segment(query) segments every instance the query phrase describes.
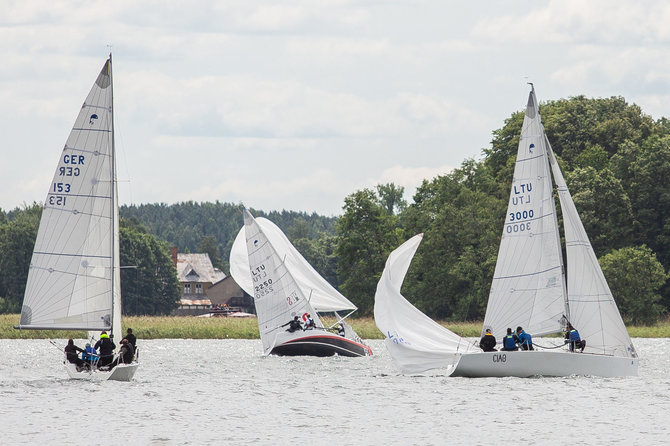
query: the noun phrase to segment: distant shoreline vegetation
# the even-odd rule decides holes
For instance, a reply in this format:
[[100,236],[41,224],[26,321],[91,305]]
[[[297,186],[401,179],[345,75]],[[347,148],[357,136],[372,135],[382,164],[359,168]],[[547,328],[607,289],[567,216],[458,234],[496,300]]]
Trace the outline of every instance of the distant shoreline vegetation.
[[[130,326],[139,339],[259,339],[257,320],[253,318],[237,318],[215,317],[208,318],[160,316],[123,316],[123,332]],[[19,323],[19,314],[0,314],[0,339],[86,339],[86,333],[82,331],[19,330],[12,328]],[[670,338],[670,318],[661,322],[647,326],[628,326],[628,332],[632,338]],[[352,318],[347,319],[362,339],[384,339],[383,335],[377,328],[372,318]],[[462,337],[479,337],[482,325],[482,321],[468,322],[448,322],[442,321],[439,323]],[[334,323],[326,317],[323,322],[327,325]]]

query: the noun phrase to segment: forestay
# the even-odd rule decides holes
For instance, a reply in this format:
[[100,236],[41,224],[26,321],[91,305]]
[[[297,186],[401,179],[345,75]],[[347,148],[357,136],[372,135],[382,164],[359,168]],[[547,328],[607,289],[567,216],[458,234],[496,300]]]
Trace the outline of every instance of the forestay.
[[[318,312],[330,312],[352,310],[356,310],[356,306],[325,280],[304,258],[290,242],[283,232],[274,223],[264,218],[260,217],[255,220],[289,270],[303,292],[308,298],[311,306]],[[254,296],[254,289],[251,278],[248,273],[249,269],[249,260],[243,227],[239,232],[231,248],[230,261],[230,273],[242,289],[250,295]]]
[[416,373],[431,369],[448,367],[455,364],[460,354],[473,350],[472,346],[464,339],[440,325],[428,317],[406,300],[400,292],[402,284],[412,259],[422,239],[423,234],[418,234],[404,243],[389,255],[375,294],[374,317],[377,326],[386,337],[385,342],[395,364],[403,373]]
[[113,126],[111,64],[110,56],[85,100],[63,150],[45,202],[29,271],[19,328],[36,329],[59,329],[108,330],[117,325],[120,333],[120,278],[118,252],[118,213],[113,146]]
[[520,326],[535,336],[561,331],[566,306],[564,273],[552,187],[546,152],[547,148],[534,91],[530,91],[519,144],[508,208],[484,322],[483,330],[490,328],[498,340],[504,336],[506,328]]
[[302,317],[304,313],[310,313],[317,327],[324,327],[290,272],[259,225],[250,213],[244,208],[244,226],[248,259],[247,263],[253,286],[253,293],[258,320],[260,334],[265,354],[269,354],[274,347],[277,334],[284,332],[286,328],[282,326],[296,316]]
[[636,353],[591,244],[584,228],[548,140],[549,158],[557,188],[563,217],[567,256],[567,283],[570,321],[574,327],[578,328],[582,338],[587,340],[586,351],[596,353],[628,357],[637,357]]

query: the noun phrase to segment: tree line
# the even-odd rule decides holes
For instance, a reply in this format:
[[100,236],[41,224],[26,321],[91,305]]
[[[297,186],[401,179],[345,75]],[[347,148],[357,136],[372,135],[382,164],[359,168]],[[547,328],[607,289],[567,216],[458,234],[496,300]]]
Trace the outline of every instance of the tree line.
[[[174,265],[169,254],[170,245],[151,234],[141,225],[126,219],[120,219],[120,249],[122,308],[124,314],[134,314],[147,315],[168,314],[177,307],[180,294],[180,288]],[[31,258],[42,211],[42,205],[34,203],[14,210],[8,213],[0,212],[0,313],[20,313]]]
[[[361,315],[371,315],[375,289],[389,253],[405,240],[421,231],[425,235],[408,273],[402,292],[421,310],[437,319],[468,320],[483,319],[501,236],[524,112],[515,112],[494,132],[490,147],[483,150],[481,159],[467,159],[451,173],[424,181],[408,204],[402,188],[392,183],[359,190],[344,198],[343,213],[339,218],[284,210],[267,213],[251,209],[253,215],[266,217],[278,225],[317,270],[359,307]],[[581,96],[542,103],[540,110],[544,125],[585,227],[625,321],[650,324],[664,315],[670,305],[670,288],[667,271],[670,265],[670,122],[665,118],[655,120],[620,97],[592,99]],[[193,201],[174,204],[148,204],[121,207],[121,263],[139,268],[123,270],[124,311],[133,314],[165,314],[173,309],[180,290],[169,255],[169,248],[176,245],[181,252],[207,252],[215,265],[228,273],[227,259],[235,236],[242,226],[241,203],[198,203]],[[0,214],[0,311],[18,311],[41,210],[36,204]]]
[[[371,313],[376,285],[389,252],[409,237],[422,232],[424,237],[408,273],[403,290],[416,306],[432,317],[454,320],[482,319],[484,314],[502,232],[524,114],[519,111],[506,120],[503,127],[494,131],[491,147],[484,150],[482,160],[467,159],[451,173],[423,182],[407,206],[389,184],[356,192],[345,199],[344,213],[337,223],[338,242],[336,251],[341,290],[367,314]],[[668,119],[654,120],[635,105],[629,105],[623,98],[589,99],[580,96],[544,103],[540,110],[547,135],[557,156],[575,203],[624,319],[633,323],[654,323],[665,313],[670,305],[670,290],[667,271],[670,264],[670,129]]]

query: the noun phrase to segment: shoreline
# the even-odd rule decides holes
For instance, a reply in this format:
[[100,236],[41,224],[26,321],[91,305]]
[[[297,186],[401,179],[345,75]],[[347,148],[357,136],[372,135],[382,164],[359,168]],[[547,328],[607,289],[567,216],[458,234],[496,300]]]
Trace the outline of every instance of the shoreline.
[[[129,326],[139,339],[259,339],[259,332],[256,318],[209,317],[205,318],[189,316],[124,316],[122,325],[124,333]],[[17,330],[12,328],[19,323],[20,314],[2,314],[0,318],[0,339],[85,339],[88,335],[82,331],[30,330]],[[665,320],[651,326],[628,326],[628,333],[633,338],[670,338],[670,320]],[[362,339],[384,339],[383,335],[377,328],[372,317],[348,318],[347,320]],[[483,321],[467,322],[455,322],[437,321],[442,325],[462,337],[479,337]],[[327,317],[322,319],[326,326],[333,324],[336,319]]]

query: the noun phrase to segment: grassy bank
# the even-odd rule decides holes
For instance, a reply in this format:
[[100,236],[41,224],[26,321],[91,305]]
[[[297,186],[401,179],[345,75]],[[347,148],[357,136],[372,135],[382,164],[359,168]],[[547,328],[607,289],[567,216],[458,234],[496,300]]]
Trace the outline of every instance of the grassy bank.
[[[211,318],[128,316],[123,318],[123,331],[130,326],[139,339],[259,339],[259,334],[256,318],[235,318],[215,317]],[[0,339],[36,339],[67,338],[82,339],[86,337],[86,333],[77,331],[16,330],[12,327],[19,322],[19,315],[0,315]],[[627,328],[632,337],[655,338],[663,338],[670,337],[670,319],[651,326],[635,326]],[[383,335],[377,328],[372,318],[347,319],[362,339],[383,339]],[[445,327],[458,334],[465,337],[478,337],[483,323],[479,322],[442,323]],[[329,324],[334,320],[326,318],[323,323]]]

